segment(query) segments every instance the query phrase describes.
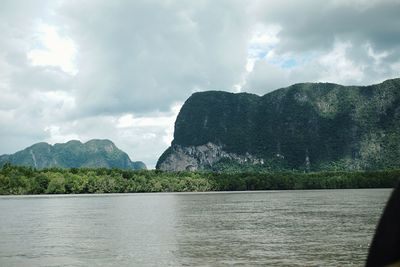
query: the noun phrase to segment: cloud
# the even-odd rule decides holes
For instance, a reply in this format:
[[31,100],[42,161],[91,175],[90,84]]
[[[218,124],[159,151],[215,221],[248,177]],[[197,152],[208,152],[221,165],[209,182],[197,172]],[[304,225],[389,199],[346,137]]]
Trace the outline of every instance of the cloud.
[[75,138],[85,141],[92,138],[107,138],[112,140],[135,160],[142,160],[153,167],[158,157],[172,140],[174,121],[180,106],[193,92],[208,90],[247,91],[261,94],[298,82],[326,81],[348,84],[370,84],[397,76],[400,68],[400,0],[369,1],[363,0],[350,1],[338,0],[323,1],[311,0],[296,2],[286,0],[262,1],[179,1],[68,0],[42,1],[3,0],[0,12],[0,135],[0,153],[11,153],[39,141],[62,142]]
[[231,90],[233,84],[237,83],[245,68],[247,38],[247,25],[241,14],[245,4],[232,4],[228,1],[191,3],[183,1],[160,2],[156,1],[88,1],[81,5],[74,1],[67,1],[61,10],[68,17],[63,23],[70,23],[69,36],[79,45],[79,54],[77,58],[79,73],[76,78],[77,82],[77,100],[83,113],[87,114],[131,112],[139,113],[154,110],[168,110],[174,101],[183,101],[193,92],[197,90],[216,89]]
[[400,60],[400,19],[397,14],[400,10],[400,1],[315,1],[307,0],[295,5],[292,1],[274,1],[262,2],[257,5],[254,12],[259,17],[259,23],[266,25],[279,25],[280,31],[275,32],[277,42],[271,47],[264,49],[265,57],[259,58],[253,61],[254,71],[249,72],[246,76],[243,88],[249,91],[264,94],[279,87],[287,86],[294,83],[324,81],[352,85],[363,85],[380,82],[386,79],[398,77],[399,73],[398,64]]
[[31,65],[36,66],[55,66],[61,68],[62,71],[70,74],[74,75],[78,72],[74,63],[74,59],[77,53],[75,44],[70,38],[66,37],[61,37],[55,27],[43,24],[39,26],[39,31],[40,33],[37,38],[39,39],[40,47],[33,49],[27,53],[27,58],[31,61]]

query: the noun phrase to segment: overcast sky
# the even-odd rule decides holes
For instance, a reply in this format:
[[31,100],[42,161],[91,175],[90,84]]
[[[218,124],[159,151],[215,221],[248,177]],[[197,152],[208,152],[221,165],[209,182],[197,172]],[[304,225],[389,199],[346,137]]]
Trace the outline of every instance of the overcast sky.
[[128,153],[132,160],[143,160],[151,169],[172,140],[174,122],[181,105],[193,92],[206,90],[245,91],[262,95],[275,89],[299,82],[331,82],[349,85],[367,85],[400,76],[400,0],[364,0],[246,1],[201,1],[156,1],[80,0],[50,1],[1,0],[0,8],[0,154],[13,153],[34,143],[44,141],[52,144],[77,139],[84,142],[92,138],[110,139],[120,148]]

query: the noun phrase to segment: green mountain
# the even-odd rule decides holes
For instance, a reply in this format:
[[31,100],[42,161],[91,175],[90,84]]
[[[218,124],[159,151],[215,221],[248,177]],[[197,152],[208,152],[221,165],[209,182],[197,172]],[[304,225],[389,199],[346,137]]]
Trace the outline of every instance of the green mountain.
[[368,86],[344,86],[328,83],[303,83],[276,90],[261,97],[253,94],[243,93],[236,94],[219,91],[213,91],[194,93],[184,104],[175,123],[174,141],[159,159],[156,168],[171,171],[205,169],[218,171],[223,170],[361,170],[400,168],[400,79],[392,79],[379,84]]
[[142,162],[132,162],[127,154],[116,147],[114,143],[109,140],[98,140],[94,139],[84,143],[74,140],[64,143],[59,143],[52,146],[50,144],[42,142],[33,145],[12,155],[4,155],[0,156],[0,166],[4,165],[7,162],[17,165],[31,166],[40,169],[54,167],[68,168],[91,167],[121,168],[122,169],[146,169],[146,165]]

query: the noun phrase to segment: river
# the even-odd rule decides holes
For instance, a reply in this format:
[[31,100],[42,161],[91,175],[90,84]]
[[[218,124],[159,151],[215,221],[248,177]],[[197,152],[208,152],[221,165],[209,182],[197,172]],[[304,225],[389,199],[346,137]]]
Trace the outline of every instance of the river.
[[259,191],[255,192],[168,193],[75,195],[27,196],[0,196],[0,266],[234,266],[363,266],[375,227],[391,190],[387,189],[358,189],[350,190]]

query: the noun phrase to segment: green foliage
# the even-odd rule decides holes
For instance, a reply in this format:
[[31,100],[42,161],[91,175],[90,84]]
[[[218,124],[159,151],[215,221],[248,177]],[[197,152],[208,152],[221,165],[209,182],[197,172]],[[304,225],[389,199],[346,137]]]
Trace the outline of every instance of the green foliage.
[[137,171],[117,169],[108,169],[104,168],[98,169],[81,168],[65,169],[57,168],[38,170],[27,167],[13,166],[6,164],[0,170],[0,194],[4,195],[13,194],[34,194],[109,193],[146,192],[180,192],[213,191],[262,190],[311,189],[374,188],[392,188],[398,182],[400,175],[400,170],[393,170],[370,172],[321,172],[315,173],[293,172],[232,172],[228,173],[204,172],[164,172],[156,170],[141,170]]
[[48,187],[49,183],[49,177],[43,174],[36,174],[38,175],[34,175],[32,179],[30,179],[31,183],[31,191],[29,191],[33,194],[40,194],[45,193]]
[[46,193],[51,194],[61,194],[66,193],[65,179],[63,174],[57,173],[50,173],[49,175],[49,179],[50,181],[47,188]]

